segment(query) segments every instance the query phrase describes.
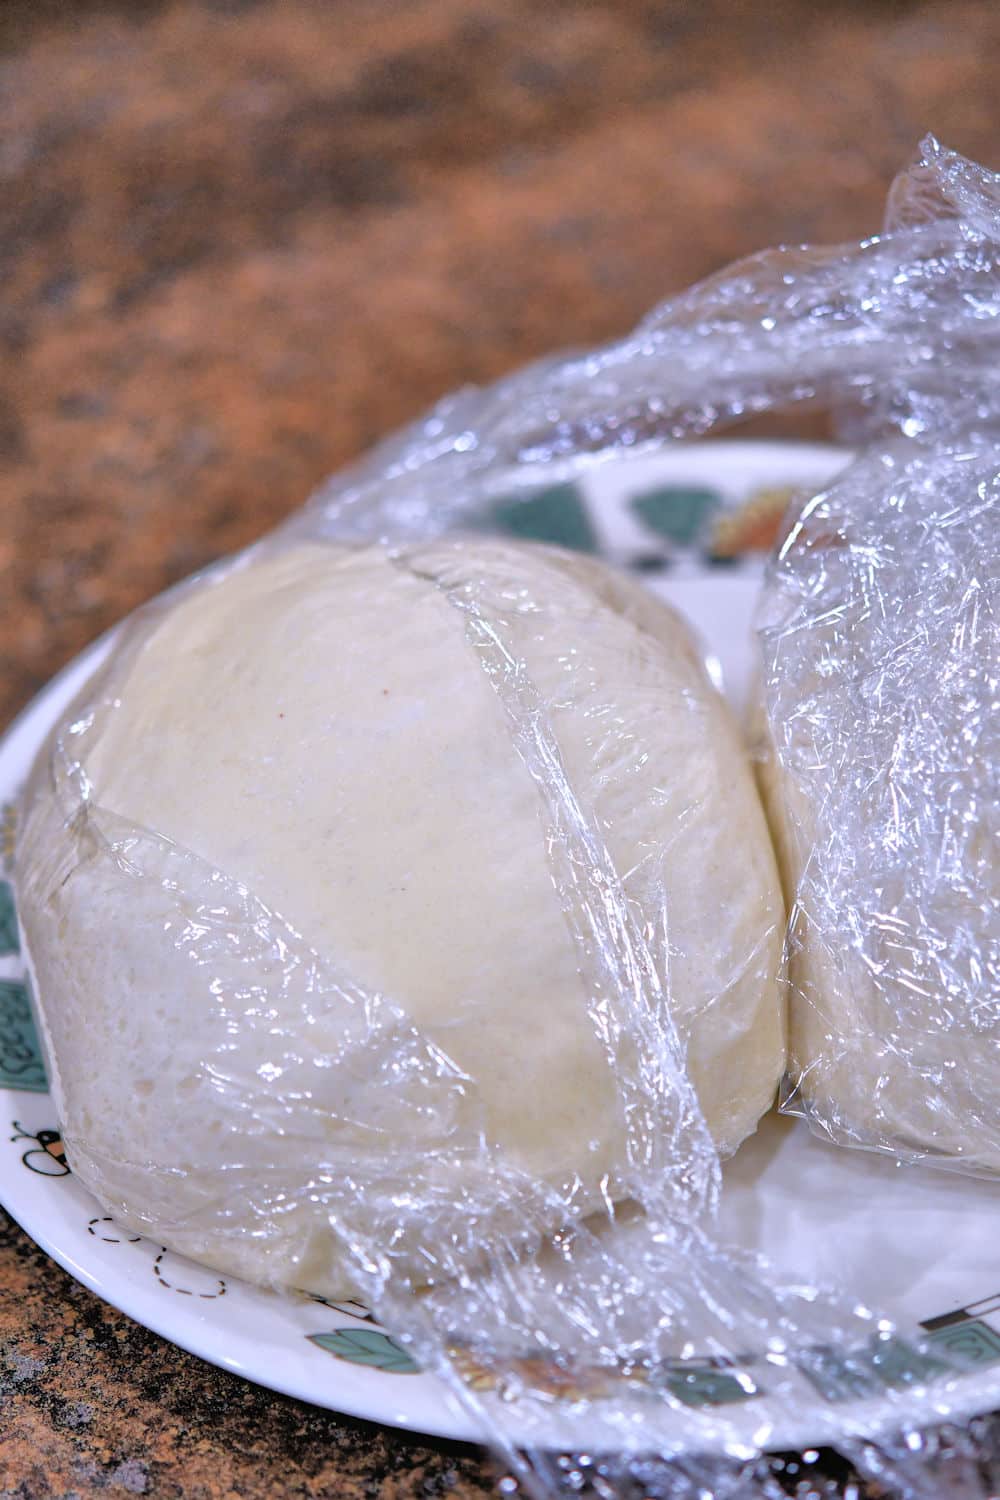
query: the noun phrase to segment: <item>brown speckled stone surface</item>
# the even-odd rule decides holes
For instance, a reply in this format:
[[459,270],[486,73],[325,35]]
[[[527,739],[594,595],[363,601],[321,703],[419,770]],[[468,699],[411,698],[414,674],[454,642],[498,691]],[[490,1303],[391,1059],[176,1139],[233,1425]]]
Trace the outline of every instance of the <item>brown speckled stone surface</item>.
[[[458,382],[487,380],[542,351],[617,334],[657,299],[739,255],[775,241],[855,237],[878,227],[886,185],[928,127],[954,146],[1000,167],[1000,19],[995,0],[774,0],[766,6],[722,0],[343,0],[5,1],[0,14],[0,716],[3,724],[65,660],[133,605],[281,518],[330,470]],[[491,1491],[490,1473],[477,1454],[360,1425],[260,1391],[183,1354],[98,1303],[4,1221],[0,1237],[0,1497],[140,1493],[158,1496],[468,1496]]]
[[450,1496],[457,1499],[495,1492],[487,1466],[473,1449],[451,1444],[418,1442],[392,1430],[353,1421],[274,1394],[202,1363],[109,1309],[47,1259],[0,1210],[0,1497],[22,1500],[137,1494],[193,1500],[270,1500],[277,1496],[394,1500]]

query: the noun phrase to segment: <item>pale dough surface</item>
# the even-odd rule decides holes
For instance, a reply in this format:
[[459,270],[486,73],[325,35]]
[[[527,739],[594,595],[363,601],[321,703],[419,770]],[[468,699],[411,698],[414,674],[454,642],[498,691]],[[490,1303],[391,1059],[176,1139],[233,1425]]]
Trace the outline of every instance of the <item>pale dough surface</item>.
[[[317,1176],[366,1151],[405,1155],[420,1093],[360,1037],[358,1018],[297,971],[267,986],[252,970],[266,910],[277,915],[352,993],[383,996],[469,1078],[454,1130],[495,1143],[506,1162],[560,1186],[575,1175],[593,1198],[622,1161],[624,1133],[613,1077],[589,1012],[580,959],[547,851],[545,802],[513,743],[509,713],[471,642],[461,600],[471,596],[541,699],[570,787],[601,830],[628,900],[668,971],[669,997],[704,1113],[722,1151],[733,1151],[771,1103],[784,1060],[784,1021],[778,988],[784,917],[770,839],[738,734],[677,617],[603,565],[550,550],[484,539],[433,543],[394,560],[383,550],[300,545],[195,583],[136,617],[100,685],[105,705],[79,743],[92,799],[119,843],[116,858],[69,832],[44,753],[25,797],[20,900],[42,1000],[65,1137],[74,1167],[122,1221],[202,1260],[264,1282],[340,1294],[351,1281],[315,1195]],[[159,855],[121,853],[121,819],[179,847]],[[254,909],[233,938],[219,916],[241,886]]]

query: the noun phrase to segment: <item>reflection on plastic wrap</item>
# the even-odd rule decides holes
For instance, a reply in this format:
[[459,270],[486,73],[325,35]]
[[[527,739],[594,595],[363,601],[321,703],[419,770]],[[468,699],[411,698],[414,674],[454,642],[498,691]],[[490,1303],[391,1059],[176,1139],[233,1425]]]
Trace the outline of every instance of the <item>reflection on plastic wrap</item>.
[[[894,189],[887,235],[854,247],[768,252],[655,311],[630,338],[601,351],[535,366],[489,390],[460,393],[328,487],[293,521],[219,578],[239,581],[335,543],[343,569],[384,564],[421,621],[446,610],[490,700],[542,835],[548,871],[618,1124],[612,1159],[591,1171],[586,1153],[534,1171],[516,1136],[499,1139],[488,1068],[457,1060],[478,999],[470,989],[447,1026],[433,1024],[306,941],[293,880],[280,902],[251,878],[252,837],[215,859],[193,855],[170,828],[110,814],[93,795],[87,748],[120,711],[123,675],[147,647],[146,614],[32,777],[20,856],[21,902],[43,994],[62,997],[44,1026],[72,1166],[123,1224],[233,1272],[337,1295],[353,1288],[479,1423],[525,1493],[715,1498],[796,1493],[759,1455],[771,1445],[834,1439],[864,1474],[906,1499],[988,1495],[987,1455],[974,1434],[925,1435],[966,1401],[966,1368],[929,1340],[803,1275],[793,1284],[713,1240],[719,1142],[733,1144],[707,1102],[737,1088],[735,1072],[699,1071],[698,1017],[774,980],[777,931],[764,904],[704,1006],[685,1012],[682,870],[683,831],[711,794],[691,789],[668,829],[616,854],[613,820],[601,801],[635,782],[646,754],[573,629],[545,654],[546,587],[499,579],[488,549],[431,540],[475,521],[541,462],[556,479],[619,453],[804,399],[842,408],[874,445],[829,494],[807,505],[772,569],[762,630],[770,753],[766,776],[793,906],[790,951],[794,1095],[835,1139],[941,1157],[976,1171],[999,1164],[996,869],[997,539],[996,357],[1000,347],[999,180],[928,142],[921,161]],[[101,1131],[71,1069],[103,1025],[110,1054],[150,1060],[133,1116]],[[57,925],[108,935],[85,963],[51,937]],[[596,774],[582,779],[569,723],[581,703]],[[673,707],[703,729],[706,700],[689,686]],[[122,971],[145,1004],[126,1011],[113,999]],[[137,1149],[139,1138],[170,1140],[170,1163]],[[341,554],[341,542],[384,545]],[[531,1069],[530,1031],[518,1065]]]

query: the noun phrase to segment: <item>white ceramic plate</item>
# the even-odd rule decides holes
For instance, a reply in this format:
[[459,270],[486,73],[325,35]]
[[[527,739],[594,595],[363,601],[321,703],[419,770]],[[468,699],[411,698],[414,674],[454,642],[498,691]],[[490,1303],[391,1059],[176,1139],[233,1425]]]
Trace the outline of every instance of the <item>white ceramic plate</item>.
[[[330,1305],[302,1296],[279,1296],[216,1274],[118,1229],[67,1170],[33,1032],[10,883],[17,842],[10,806],[45,733],[108,648],[100,641],[54,680],[0,743],[0,1200],[43,1249],[98,1295],[171,1342],[267,1387],[355,1416],[453,1438],[477,1438],[478,1432],[437,1380],[416,1370],[408,1356],[355,1304]],[[985,1184],[824,1145],[796,1121],[770,1120],[727,1167],[721,1229],[724,1240],[763,1253],[778,1267],[842,1286],[903,1324],[923,1323],[933,1341],[965,1371],[936,1387],[933,1379],[907,1397],[907,1417],[925,1421],[1000,1408],[1000,1190]],[[843,451],[811,445],[726,442],[697,445],[599,467],[575,486],[540,487],[526,507],[497,507],[497,524],[509,530],[587,547],[641,573],[652,589],[679,606],[700,630],[736,703],[744,702],[750,673],[752,616],[765,546],[793,489],[818,490],[847,459]],[[766,1409],[765,1396],[726,1408],[727,1425],[753,1443],[764,1431],[772,1448],[799,1448],[829,1440],[846,1416],[869,1432],[890,1421],[899,1404],[876,1394],[856,1400],[828,1390],[790,1420]],[[707,1372],[705,1405],[719,1398],[719,1374]]]

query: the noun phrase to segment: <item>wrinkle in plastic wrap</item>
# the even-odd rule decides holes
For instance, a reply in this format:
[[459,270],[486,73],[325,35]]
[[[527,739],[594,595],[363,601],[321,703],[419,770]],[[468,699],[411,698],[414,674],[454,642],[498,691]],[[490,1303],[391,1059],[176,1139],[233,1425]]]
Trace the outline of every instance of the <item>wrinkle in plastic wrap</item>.
[[[856,246],[768,251],[655,310],[629,338],[601,350],[536,365],[488,390],[459,393],[327,487],[259,551],[311,540],[387,545],[398,568],[428,577],[462,618],[467,641],[502,705],[512,745],[536,788],[552,875],[577,951],[592,1023],[612,1067],[627,1133],[619,1190],[593,1215],[578,1182],[555,1187],[499,1162],[484,1127],[478,1085],[387,996],[363,991],[248,889],[157,834],[102,813],[81,768],[96,716],[115,711],[97,683],[92,704],[63,734],[51,767],[74,835],[27,877],[44,897],[85,866],[119,908],[138,884],[213,1016],[215,1046],[197,1061],[218,1094],[217,1185],[170,1233],[183,1250],[202,1213],[230,1237],[234,1269],[245,1238],[291,1246],[305,1286],[317,1249],[308,1225],[335,1233],[378,1316],[476,1419],[510,1470],[508,1486],[538,1496],[583,1492],[710,1499],[790,1493],[760,1456],[779,1432],[825,1430],[867,1475],[906,1500],[989,1494],[988,1456],[973,1435],[927,1435],[964,1373],[909,1331],[808,1276],[793,1284],[712,1238],[720,1168],[669,1008],[670,910],[659,925],[640,921],[594,816],[564,772],[548,709],[513,645],[512,600],[494,597],[482,581],[428,575],[418,544],[476,519],[543,464],[552,478],[794,401],[818,401],[850,413],[850,432],[874,444],[840,484],[805,510],[772,570],[762,631],[773,782],[789,779],[786,870],[794,873],[796,907],[791,932],[793,1039],[812,1049],[798,1092],[856,1042],[824,1025],[796,1028],[794,1014],[820,1015],[830,954],[871,985],[864,1025],[883,1022],[892,976],[906,1003],[885,1038],[874,1140],[830,1089],[808,1105],[814,1122],[838,1139],[926,1153],[921,1118],[897,1126],[891,1069],[941,1087],[937,1151],[977,1170],[998,1148],[996,919],[988,882],[995,821],[997,543],[996,359],[1000,346],[1000,180],[928,141],[919,162],[894,188],[886,234]],[[90,1179],[142,1184],[111,1205],[124,1222],[165,1231],[174,1184],[149,1179],[123,1146],[119,1160],[86,1163]],[[296,1014],[313,1026],[316,1053],[307,1060],[283,1039],[281,1017]],[[289,1201],[310,1152],[309,1203]],[[808,938],[819,978],[795,959]],[[258,1149],[252,1175],[239,1153],[241,1138]],[[277,1070],[268,1090],[246,1060]],[[959,1083],[947,1058],[966,1051]]]

